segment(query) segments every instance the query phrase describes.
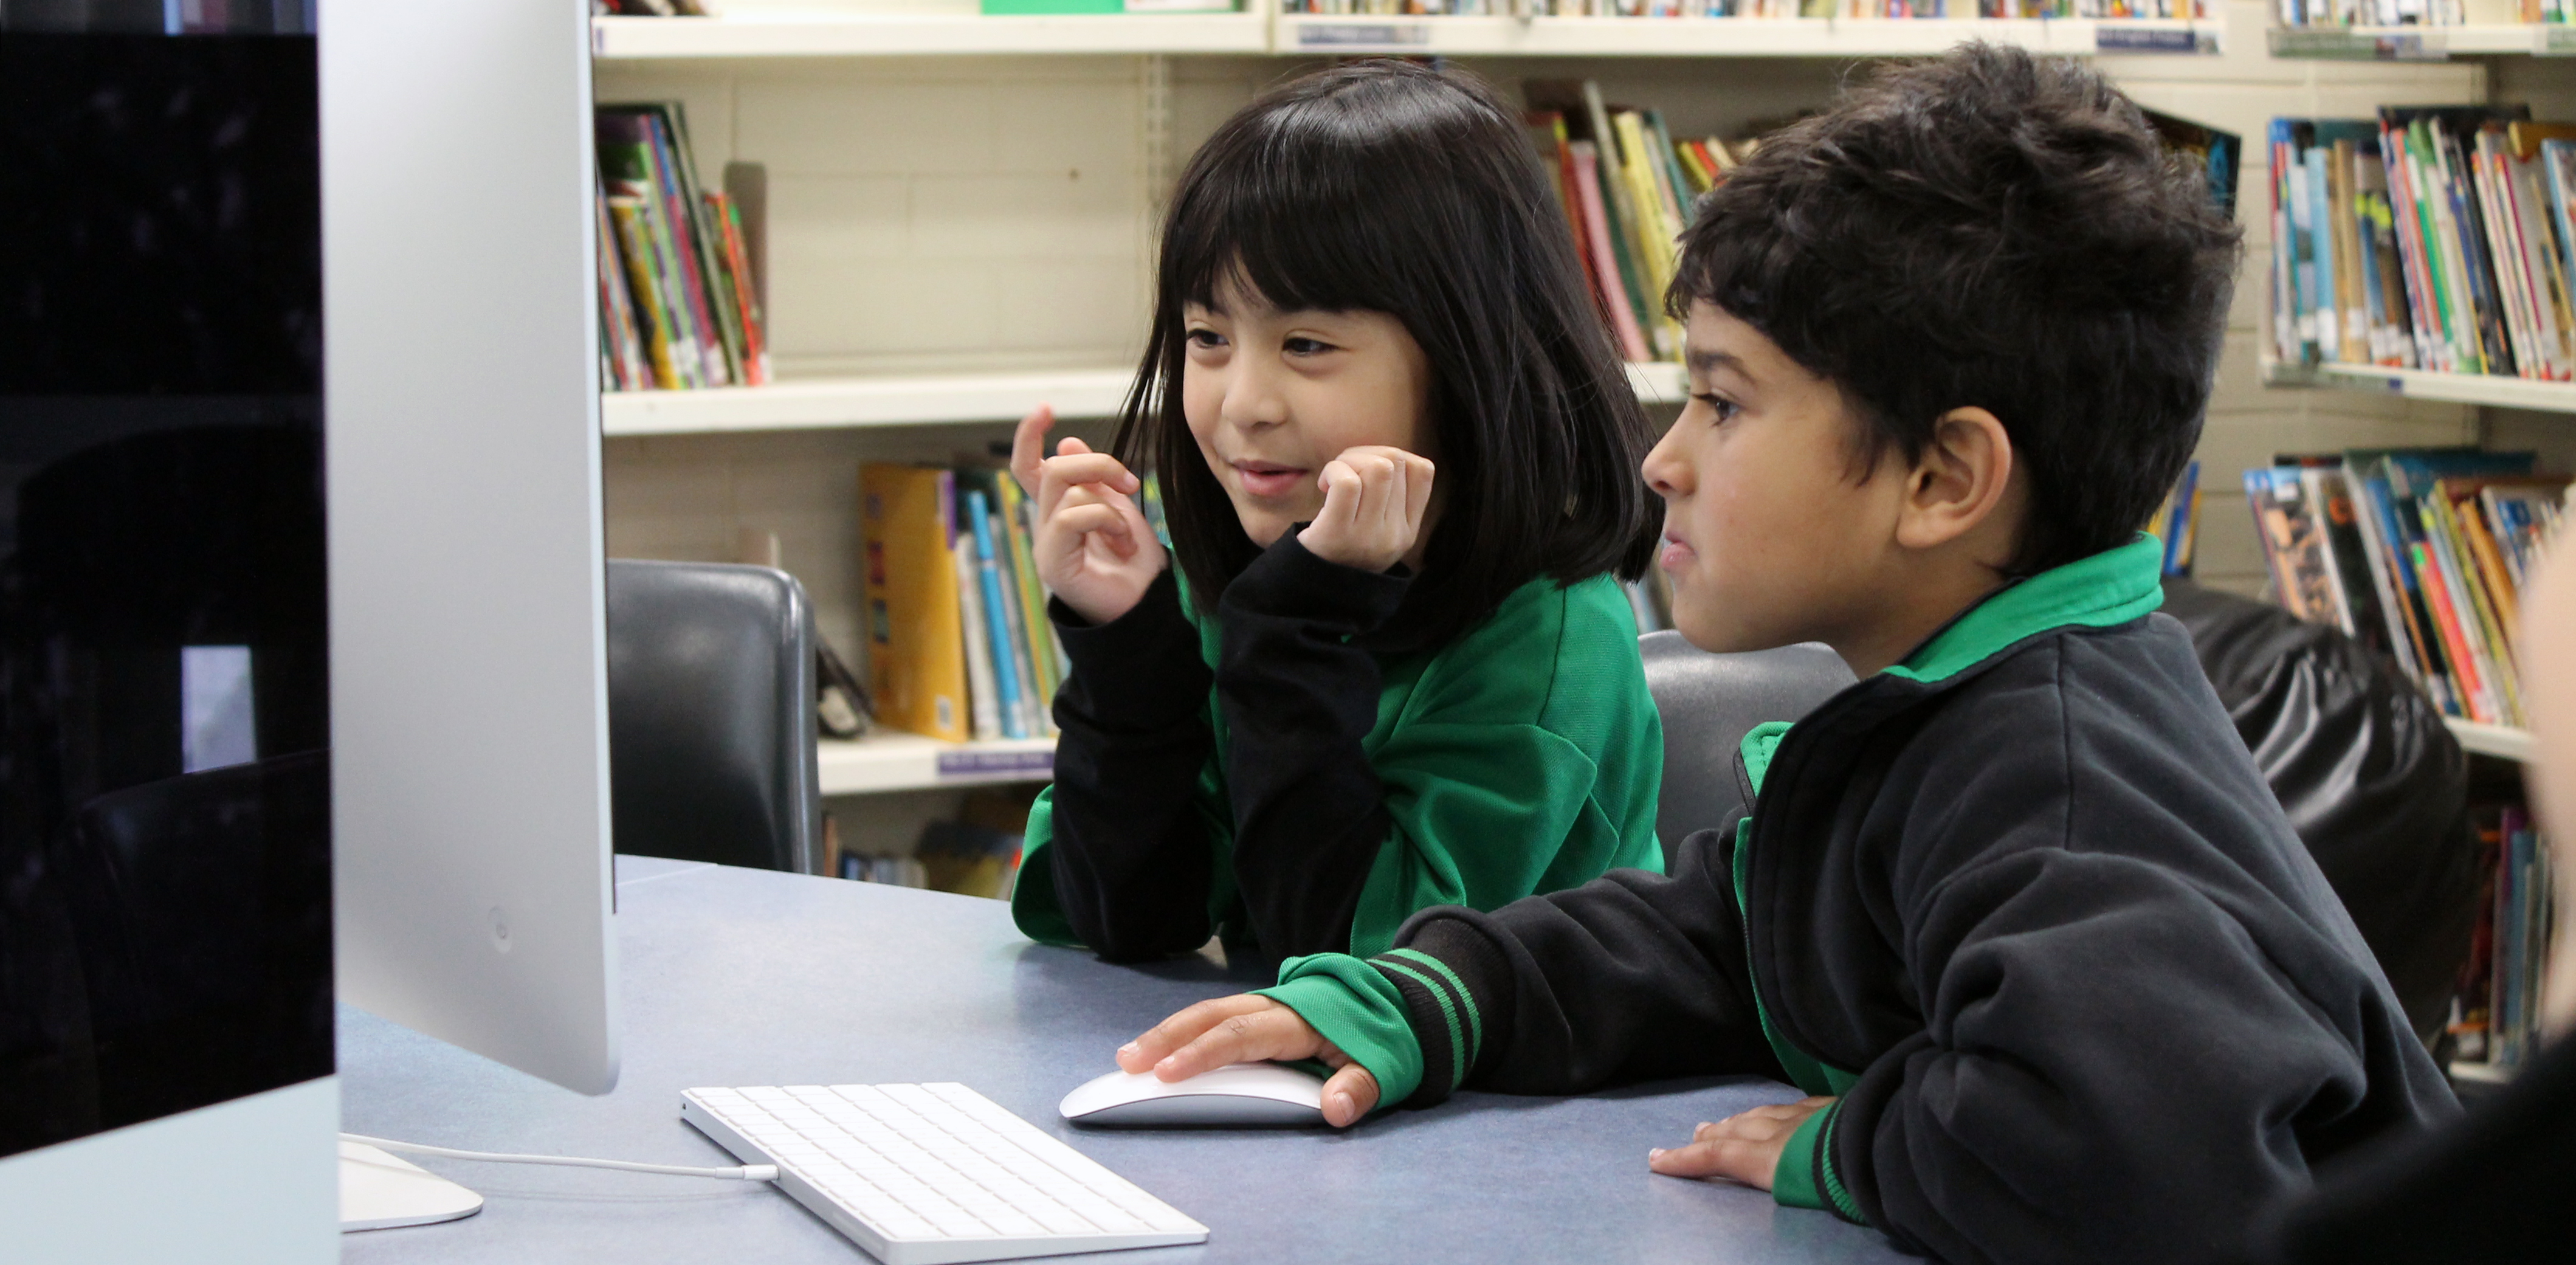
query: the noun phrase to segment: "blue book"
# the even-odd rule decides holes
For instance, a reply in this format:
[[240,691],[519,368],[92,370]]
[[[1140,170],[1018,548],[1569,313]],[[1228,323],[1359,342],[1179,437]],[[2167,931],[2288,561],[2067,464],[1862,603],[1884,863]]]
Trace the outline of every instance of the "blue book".
[[1014,739],[1030,737],[1025,720],[1023,691],[1016,668],[1018,660],[1011,639],[987,500],[979,489],[966,492],[968,512],[975,540],[980,580],[987,617],[985,624],[995,663],[1000,719],[1005,735]]

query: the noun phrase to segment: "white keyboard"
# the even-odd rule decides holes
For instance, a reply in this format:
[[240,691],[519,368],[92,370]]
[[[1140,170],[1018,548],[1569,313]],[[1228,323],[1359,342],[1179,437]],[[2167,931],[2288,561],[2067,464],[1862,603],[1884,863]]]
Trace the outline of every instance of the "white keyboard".
[[1205,1242],[1208,1229],[960,1083],[690,1089],[683,1092],[682,1117],[745,1163],[775,1164],[778,1186],[887,1265],[927,1265]]

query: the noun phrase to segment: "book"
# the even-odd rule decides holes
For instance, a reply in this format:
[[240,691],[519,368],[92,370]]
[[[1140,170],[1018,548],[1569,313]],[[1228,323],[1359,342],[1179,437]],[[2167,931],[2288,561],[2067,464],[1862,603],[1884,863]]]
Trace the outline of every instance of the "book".
[[951,539],[950,556],[956,579],[955,589],[961,628],[961,654],[966,667],[972,736],[983,741],[1006,736],[1005,713],[999,692],[999,659],[994,653],[983,590],[981,567],[972,532],[961,532]]
[[879,718],[888,725],[958,742],[974,736],[965,630],[956,565],[953,475],[942,468],[867,462],[860,472],[868,680]]
[[[758,302],[754,229],[732,192],[701,189],[689,143],[685,113],[676,102],[601,105],[594,114],[599,191],[612,221],[600,239],[603,273],[622,270],[627,279],[624,314],[603,310],[603,331],[633,325],[638,362],[653,363],[649,382],[642,373],[622,372],[614,346],[605,357],[616,389],[682,389],[770,382],[767,334]],[[612,270],[607,255],[620,257],[622,268]],[[603,295],[604,309],[620,301],[613,295]]]

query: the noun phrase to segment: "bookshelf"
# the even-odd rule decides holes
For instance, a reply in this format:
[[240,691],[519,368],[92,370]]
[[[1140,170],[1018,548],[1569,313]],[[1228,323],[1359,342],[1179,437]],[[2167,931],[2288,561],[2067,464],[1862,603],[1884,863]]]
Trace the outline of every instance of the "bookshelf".
[[1053,738],[1009,739],[956,743],[901,731],[878,730],[855,740],[824,739],[818,742],[818,786],[822,795],[835,796],[1047,780],[1052,772]]
[[2438,60],[2453,56],[2511,55],[2548,56],[2576,56],[2576,26],[2560,24],[2507,23],[2404,27],[2271,27],[2267,32],[2267,46],[2274,56],[2286,58],[2395,61]]
[[[1125,400],[1134,371],[1123,367],[1052,372],[825,378],[786,381],[766,386],[673,391],[608,392],[602,395],[603,434],[619,437],[1016,421],[1041,404],[1051,405],[1062,419],[1114,417]],[[1629,377],[1642,402],[1676,406],[1686,399],[1687,386],[1682,367],[1674,362],[1630,364]]]
[[1972,37],[2059,54],[2215,54],[2221,50],[2225,19],[1811,19],[1334,15],[1276,13],[1258,0],[1241,11],[1229,13],[1025,16],[936,13],[753,11],[706,18],[599,17],[593,20],[593,56],[618,61],[739,58],[959,55],[1337,55],[1371,53],[1466,56],[1859,58],[1932,54]]
[[2456,718],[2446,718],[2445,722],[2464,750],[2474,753],[2525,763],[2532,761],[2536,756],[2536,741],[2529,731],[2517,728],[2478,723]]
[[2267,359],[2263,366],[2263,378],[2269,385],[2315,387],[2382,393],[2409,399],[2576,415],[2576,382],[2556,382],[2497,375],[2458,374],[2353,364],[2323,363],[2304,367]]
[[1270,51],[1269,13],[1257,8],[1249,12],[1110,15],[984,16],[976,13],[750,12],[714,18],[594,17],[593,56],[608,60],[957,55],[1261,54]]

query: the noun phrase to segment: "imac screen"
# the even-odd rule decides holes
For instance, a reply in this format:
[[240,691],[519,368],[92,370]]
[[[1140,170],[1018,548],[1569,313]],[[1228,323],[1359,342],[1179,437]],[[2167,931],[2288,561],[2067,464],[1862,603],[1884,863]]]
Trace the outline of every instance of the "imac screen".
[[0,11],[0,473],[0,1157],[330,1074],[334,1064],[316,49],[304,4],[7,0]]

